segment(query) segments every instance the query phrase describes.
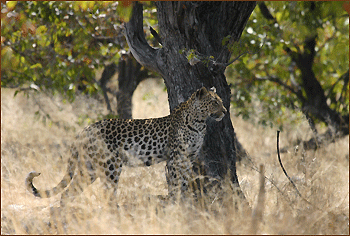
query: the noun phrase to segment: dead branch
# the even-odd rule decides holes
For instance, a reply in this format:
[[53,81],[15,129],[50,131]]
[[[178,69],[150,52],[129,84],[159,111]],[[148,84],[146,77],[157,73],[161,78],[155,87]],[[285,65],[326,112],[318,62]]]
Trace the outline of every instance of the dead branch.
[[299,191],[293,181],[288,175],[283,165],[280,157],[279,144],[279,135],[280,131],[278,129],[277,134],[277,149],[278,159],[281,167],[284,173],[289,180],[292,184],[296,191],[299,196],[302,197]]
[[284,173],[289,180],[292,184],[298,195],[301,199],[316,209],[323,212],[325,211],[321,209],[313,204],[303,197],[292,180],[288,175],[284,167],[283,166],[280,156],[279,145],[279,135],[280,131],[278,129],[277,134],[277,147],[278,159],[281,167]]

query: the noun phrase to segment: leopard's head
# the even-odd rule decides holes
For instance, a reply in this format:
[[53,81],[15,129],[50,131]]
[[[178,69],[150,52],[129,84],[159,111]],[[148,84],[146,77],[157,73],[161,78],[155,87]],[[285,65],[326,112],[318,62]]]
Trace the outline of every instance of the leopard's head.
[[220,97],[216,94],[216,91],[215,86],[208,90],[204,87],[202,87],[202,88],[198,90],[193,94],[199,105],[199,108],[202,114],[209,116],[213,118],[217,121],[220,121],[225,115],[227,111],[223,104],[223,103]]

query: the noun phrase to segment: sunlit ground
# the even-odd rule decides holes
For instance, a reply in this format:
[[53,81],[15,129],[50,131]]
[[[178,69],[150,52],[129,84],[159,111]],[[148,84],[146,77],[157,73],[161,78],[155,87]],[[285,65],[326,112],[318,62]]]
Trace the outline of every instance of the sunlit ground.
[[[87,113],[94,119],[97,113],[106,113],[105,105],[80,95],[73,104],[63,104],[60,98],[51,99],[42,95],[37,95],[28,99],[20,94],[13,98],[13,90],[1,89],[1,234],[129,234],[248,234],[252,230],[251,217],[233,207],[229,195],[225,205],[214,213],[196,208],[169,204],[164,206],[154,199],[148,200],[148,195],[167,195],[167,189],[163,162],[155,166],[142,168],[124,168],[118,190],[118,209],[110,209],[101,192],[100,182],[96,181],[78,197],[64,214],[65,220],[53,217],[51,210],[59,206],[60,195],[47,199],[37,199],[25,189],[24,182],[26,175],[33,170],[41,172],[41,176],[35,179],[34,184],[39,188],[53,188],[61,179],[65,171],[67,158],[66,151],[76,132],[83,128],[77,122],[88,122],[79,116]],[[236,168],[242,190],[251,207],[255,209],[259,187],[259,174],[256,170],[260,164],[264,164],[267,179],[265,183],[266,195],[263,217],[257,229],[257,234],[349,234],[349,137],[344,138],[316,151],[286,153],[281,155],[285,167],[303,196],[319,209],[314,208],[299,198],[279,166],[276,153],[276,129],[264,128],[254,125],[236,117],[231,117],[235,130],[240,141],[251,156],[251,161],[244,159]],[[162,83],[157,80],[146,80],[140,84],[134,95],[133,102],[133,112],[134,118],[160,117],[168,114],[167,96]],[[305,119],[297,125],[291,126],[286,125],[280,136],[280,147],[286,146],[298,138],[305,140],[312,135]],[[44,125],[34,114],[41,108],[49,113],[53,121],[60,125]]]

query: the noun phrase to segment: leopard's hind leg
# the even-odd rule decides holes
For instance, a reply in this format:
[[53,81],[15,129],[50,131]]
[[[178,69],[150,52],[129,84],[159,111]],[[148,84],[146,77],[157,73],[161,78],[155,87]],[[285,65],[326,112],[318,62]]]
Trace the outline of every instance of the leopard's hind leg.
[[122,161],[118,154],[116,156],[111,158],[107,160],[107,168],[105,168],[105,172],[104,175],[106,176],[101,177],[101,182],[103,182],[105,190],[105,192],[108,196],[108,204],[111,206],[117,206],[117,189],[119,180],[122,170]]

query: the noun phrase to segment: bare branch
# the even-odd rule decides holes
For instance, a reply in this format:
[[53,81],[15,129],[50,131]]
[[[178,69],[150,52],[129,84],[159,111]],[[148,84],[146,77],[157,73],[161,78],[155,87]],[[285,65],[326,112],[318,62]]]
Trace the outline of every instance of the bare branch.
[[277,134],[277,149],[278,159],[281,167],[284,173],[289,180],[292,184],[296,191],[299,196],[302,197],[299,191],[295,185],[292,179],[290,178],[285,169],[283,166],[280,156],[279,145],[279,135],[280,131],[278,129]]
[[[281,196],[285,198],[287,202],[291,202],[291,201],[287,194],[280,189],[277,185],[274,180],[264,175],[264,178],[272,184],[277,190],[281,195]],[[246,160],[251,164],[250,167],[253,170],[259,173],[261,173],[261,172],[256,165],[253,160],[248,154],[246,157]],[[293,209],[293,206],[290,204],[291,209]]]
[[99,81],[99,84],[102,90],[104,98],[106,102],[108,111],[111,113],[113,112],[111,108],[111,107],[107,93],[106,86],[107,83],[117,71],[117,66],[115,63],[111,63],[110,65],[105,66],[104,70],[101,77]]
[[303,197],[292,180],[288,175],[284,168],[282,163],[281,161],[279,147],[279,135],[280,131],[278,129],[277,134],[277,149],[278,159],[281,167],[284,173],[289,180],[292,184],[298,195],[302,200],[316,209],[323,212],[326,210],[321,209],[313,204]]
[[[244,52],[237,56],[237,57],[226,63],[219,63],[215,61],[213,63],[214,65],[218,65],[224,67],[224,68],[228,67],[228,66],[236,61],[242,56],[246,54],[253,55],[257,53],[258,51],[257,52],[247,51],[245,52]],[[264,45],[266,40],[266,37],[265,37],[261,46],[259,49],[260,51],[261,49]]]
[[135,59],[142,65],[151,69],[155,71],[160,72],[157,63],[157,59],[158,49],[152,48],[146,41],[143,29],[143,17],[142,8],[143,10],[142,4],[136,2],[134,3],[133,12],[130,21],[126,23],[124,27],[125,31],[125,36],[130,49]]
[[224,65],[224,67],[226,67],[233,63],[237,60],[242,56],[245,54],[248,54],[253,55],[254,53],[247,51],[240,54],[240,55],[235,58]]

